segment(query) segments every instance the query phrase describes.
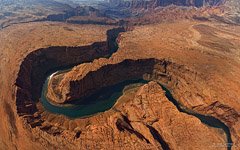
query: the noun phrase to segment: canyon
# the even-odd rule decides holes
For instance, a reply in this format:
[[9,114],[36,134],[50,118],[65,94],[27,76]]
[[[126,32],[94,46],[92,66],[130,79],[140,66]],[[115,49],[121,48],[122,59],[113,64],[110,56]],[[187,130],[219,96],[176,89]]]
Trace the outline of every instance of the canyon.
[[[173,1],[120,1],[107,1],[107,8],[102,8],[104,3],[100,3],[98,9],[91,6],[79,6],[74,9],[70,8],[71,12],[48,14],[45,18],[24,23],[12,24],[0,30],[0,84],[0,108],[1,120],[0,124],[0,149],[151,149],[174,150],[189,149],[206,150],[217,149],[238,150],[240,145],[240,81],[240,28],[236,19],[237,13],[227,12],[226,4],[231,3],[219,0]],[[112,11],[114,7],[118,8],[115,15]]]
[[161,6],[167,6],[173,4],[173,5],[186,6],[193,6],[197,7],[210,6],[216,6],[221,4],[225,1],[223,0],[175,0],[171,1],[167,0],[148,0],[150,1],[142,0],[110,0],[110,4],[113,6],[118,7],[120,6],[121,7],[139,8],[151,8]]
[[[167,14],[167,18],[171,18],[168,14],[169,12],[171,16],[171,14],[175,13],[174,17],[187,18],[185,17],[191,18],[194,16],[200,16],[208,14],[213,15],[209,18],[214,18],[226,22],[239,22],[239,7],[238,9],[239,2],[236,0],[175,0],[171,1],[167,0],[152,0],[148,1],[144,0],[125,0],[95,1],[91,2],[87,5],[77,5],[70,1],[59,0],[57,1],[49,0],[45,0],[37,1],[39,0],[30,1],[28,0],[19,2],[15,0],[12,1],[5,1],[0,4],[1,9],[0,12],[0,29],[5,28],[9,26],[14,24],[31,22],[48,21],[66,21],[71,23],[84,24],[94,24],[117,25],[122,24],[125,22],[131,22],[136,17],[138,18],[138,22],[142,22],[148,18],[153,16],[156,18],[154,22],[158,22],[161,20],[165,20]],[[224,9],[227,10],[224,17],[222,17]],[[203,11],[196,11],[196,8],[201,8],[199,9]],[[130,20],[125,20],[126,18],[130,18]],[[81,2],[82,4],[87,3],[85,2]],[[173,8],[176,9],[174,13]],[[218,13],[219,10],[222,13]],[[166,10],[168,13],[165,13]],[[141,16],[148,16],[144,17]]]

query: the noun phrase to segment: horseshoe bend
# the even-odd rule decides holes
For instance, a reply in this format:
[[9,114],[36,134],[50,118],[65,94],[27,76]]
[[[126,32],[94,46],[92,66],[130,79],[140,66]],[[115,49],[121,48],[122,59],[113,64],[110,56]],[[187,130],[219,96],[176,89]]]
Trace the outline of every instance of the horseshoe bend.
[[[68,2],[46,0],[46,2],[33,1],[34,13],[24,6],[20,9],[26,13],[22,14],[16,11],[14,15],[0,10],[0,23],[3,27],[0,31],[0,72],[1,78],[0,91],[0,113],[1,117],[0,128],[0,150],[11,149],[114,149],[124,149],[197,150],[215,149],[240,150],[240,29],[237,12],[236,1],[175,1],[120,1],[79,3],[75,1]],[[15,7],[16,2],[4,2],[1,7],[10,9]],[[38,11],[42,16],[34,16]],[[21,20],[21,15],[26,15],[25,19]],[[43,8],[49,11],[42,12]]]

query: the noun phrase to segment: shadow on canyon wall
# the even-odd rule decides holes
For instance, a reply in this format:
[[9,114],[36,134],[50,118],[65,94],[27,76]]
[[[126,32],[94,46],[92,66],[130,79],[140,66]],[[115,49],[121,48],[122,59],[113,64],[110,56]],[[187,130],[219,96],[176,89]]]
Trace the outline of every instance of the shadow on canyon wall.
[[[70,91],[68,94],[70,103],[82,103],[81,101],[93,94],[100,89],[118,84],[127,80],[131,80],[142,79],[150,81],[150,80],[158,82],[162,87],[166,93],[166,97],[176,106],[179,111],[196,117],[201,120],[201,122],[211,127],[218,128],[224,131],[226,135],[227,140],[227,144],[228,150],[231,150],[232,142],[230,130],[227,125],[226,125],[221,121],[213,116],[203,115],[193,111],[185,107],[175,99],[169,90],[165,86],[159,83],[167,85],[172,85],[176,84],[180,80],[185,80],[183,74],[190,73],[188,69],[178,64],[169,61],[164,59],[148,58],[150,59],[129,60],[125,60],[119,63],[115,64],[110,64],[103,66],[97,70],[89,72],[85,77],[78,81],[70,81]],[[80,97],[80,101],[74,99],[79,99]]]
[[28,54],[20,66],[20,70],[17,77],[15,85],[17,86],[17,94],[16,99],[17,111],[20,116],[29,114],[30,115],[37,111],[35,103],[38,101],[41,95],[41,89],[48,74],[54,70],[64,67],[72,67],[81,63],[94,61],[92,60],[103,57],[108,57],[117,50],[116,38],[117,38],[119,33],[125,31],[125,29],[121,27],[119,28],[115,28],[107,31],[107,41],[101,42],[96,42],[91,45],[78,47],[69,47],[63,46],[51,47],[39,49]]
[[[16,82],[17,90],[16,101],[18,116],[24,116],[30,125],[34,120],[34,113],[37,112],[36,104],[41,96],[42,87],[48,75],[55,70],[72,67],[75,65],[86,62],[90,62],[98,58],[105,57],[109,57],[119,48],[116,40],[120,32],[124,32],[125,28],[117,28],[107,31],[107,41],[103,42],[97,42],[87,46],[75,47],[52,47],[39,49],[30,53],[24,60],[21,65]],[[193,78],[188,78],[188,76],[195,76],[195,73],[184,66],[169,61],[164,59],[160,59],[148,58],[150,59],[130,60],[125,60],[116,64],[110,64],[103,66],[97,70],[89,72],[83,79],[76,81],[70,81],[70,90],[69,94],[70,100],[87,97],[100,89],[109,86],[122,82],[127,79],[128,80],[142,78],[148,80],[153,80],[168,86],[170,88],[182,83],[177,81],[182,81],[195,82]],[[227,126],[219,120],[226,129],[226,130],[223,129],[230,139],[227,140],[231,142],[231,136]],[[39,124],[32,124],[32,127],[34,127]],[[196,117],[201,118],[199,116],[195,115]],[[85,86],[84,83],[88,83]]]

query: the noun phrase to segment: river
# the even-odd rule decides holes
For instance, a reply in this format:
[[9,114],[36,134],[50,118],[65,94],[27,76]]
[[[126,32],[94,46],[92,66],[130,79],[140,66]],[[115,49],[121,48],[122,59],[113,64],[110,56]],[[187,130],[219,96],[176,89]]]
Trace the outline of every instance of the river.
[[[64,115],[72,119],[76,118],[80,118],[87,117],[109,110],[114,106],[117,101],[123,94],[124,88],[131,85],[139,83],[143,84],[150,82],[143,79],[126,80],[122,82],[109,87],[105,87],[97,91],[92,95],[86,98],[82,99],[75,100],[69,104],[65,104],[59,105],[53,104],[47,99],[46,94],[48,87],[49,81],[56,73],[56,72],[50,75],[49,75],[44,84],[41,96],[41,102],[45,109],[51,113],[60,114]],[[159,83],[160,86],[162,87],[166,94],[166,97],[176,106],[179,111],[196,117],[201,120],[201,122],[205,124],[210,127],[216,128],[222,130],[226,136],[227,141],[227,145],[228,150],[231,150],[232,142],[230,131],[228,127],[222,122],[218,119],[214,117],[197,113],[191,110],[186,108],[179,103],[173,96],[170,91],[166,87]]]

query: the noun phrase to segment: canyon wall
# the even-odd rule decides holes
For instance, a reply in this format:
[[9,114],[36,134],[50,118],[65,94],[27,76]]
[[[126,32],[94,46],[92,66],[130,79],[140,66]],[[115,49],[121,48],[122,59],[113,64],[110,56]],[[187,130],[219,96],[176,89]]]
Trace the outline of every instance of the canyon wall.
[[[182,115],[173,105],[170,109],[168,100],[163,100],[165,97],[161,88],[154,83],[143,87],[132,97],[122,105],[123,109],[112,109],[113,113],[102,113],[85,119],[80,118],[72,120],[62,115],[49,113],[40,109],[40,113],[34,113],[38,106],[35,106],[35,95],[37,100],[41,91],[41,85],[44,81],[46,76],[59,67],[67,67],[76,63],[82,63],[79,56],[75,52],[74,48],[66,47],[51,47],[47,50],[41,49],[31,53],[27,56],[21,66],[16,83],[17,87],[17,105],[18,113],[21,117],[16,120],[26,119],[33,128],[30,133],[33,134],[33,140],[35,143],[39,142],[46,147],[55,146],[61,148],[71,147],[71,149],[76,148],[76,145],[82,148],[102,148],[107,145],[107,148],[125,147],[136,148],[149,148],[150,144],[163,139],[163,149],[167,147],[173,148],[186,147],[197,144],[201,149],[205,142],[208,142],[208,146],[213,144],[213,141],[224,142],[224,140],[211,139],[217,133],[203,124],[197,118],[187,115]],[[87,96],[102,87],[114,84],[126,79],[142,77],[145,79],[158,81],[166,85],[177,99],[189,108],[200,113],[216,117],[222,121],[230,128],[234,143],[237,146],[239,138],[238,125],[240,115],[236,108],[220,100],[226,98],[221,96],[223,90],[231,95],[233,94],[225,88],[215,88],[220,98],[211,99],[211,94],[206,90],[212,80],[208,79],[208,75],[215,79],[214,72],[210,68],[217,68],[218,65],[230,68],[225,60],[233,60],[213,54],[214,47],[210,51],[183,47],[190,43],[198,44],[193,41],[181,44],[181,40],[188,39],[194,39],[194,37],[189,38],[176,32],[177,24],[167,25],[166,26],[154,27],[152,31],[149,25],[139,35],[133,32],[128,33],[130,37],[126,39],[126,35],[122,35],[118,38],[125,42],[120,42],[120,46],[125,48],[120,48],[118,52],[108,59],[101,58],[90,63],[84,64],[87,74],[74,80],[69,78],[70,89],[65,96],[76,97]],[[117,50],[117,43],[101,42],[96,45],[103,48],[99,51],[98,46],[87,46],[89,51],[102,57],[105,52],[104,48],[108,46],[107,55]],[[219,85],[232,86],[225,84],[216,84],[227,78],[228,84],[237,74],[224,68],[220,71],[218,69],[216,74],[220,74],[226,72],[231,74],[230,78],[222,75],[221,80],[217,80],[214,84]],[[113,32],[108,32],[109,36],[108,41],[114,40],[117,35],[115,31]],[[81,74],[82,67],[77,71],[75,66],[71,72],[72,75]],[[169,37],[163,32],[157,32],[162,29],[163,31],[174,32]],[[7,112],[13,116],[8,105],[4,106]],[[215,57],[219,58],[220,64],[213,64]],[[184,60],[190,64],[183,65],[177,58]],[[201,55],[212,55],[207,60]],[[150,43],[159,38],[166,40]],[[87,57],[91,55],[86,51],[82,49]],[[181,28],[181,33],[190,29]],[[184,137],[187,141],[185,144],[181,142]],[[219,40],[220,44],[228,41],[224,39],[223,41]],[[174,131],[175,136],[167,136]],[[153,47],[163,44],[166,47]],[[169,61],[160,58],[170,58]],[[141,41],[134,41],[137,37]],[[167,52],[167,56],[160,52]],[[178,38],[176,43],[172,40]],[[205,29],[206,35],[210,35]],[[219,42],[214,41],[215,46]],[[194,57],[190,54],[194,51]],[[157,59],[145,59],[153,57]],[[66,79],[70,75],[67,72]],[[161,113],[162,109],[167,113]],[[205,141],[199,141],[199,137]],[[205,67],[207,70],[200,70]],[[206,38],[202,34],[201,38]],[[210,103],[205,103],[208,99]],[[171,121],[176,119],[176,123]],[[129,48],[124,47],[128,44]],[[202,62],[197,63],[198,59]],[[173,44],[173,47],[167,44]],[[238,86],[232,88],[238,89]],[[220,138],[224,136],[219,135]],[[176,139],[179,143],[175,142]]]
[[44,48],[34,51],[27,56],[21,64],[19,74],[18,72],[18,77],[15,84],[17,87],[17,100],[16,98],[17,111],[20,116],[27,116],[27,115],[31,116],[37,111],[36,107],[36,103],[39,99],[41,94],[41,90],[44,82],[49,73],[56,70],[60,67],[67,67],[76,65],[85,62],[89,62],[94,59],[104,57],[109,57],[116,50],[115,45],[116,47],[115,41],[119,33],[125,30],[122,28],[115,28],[107,31],[107,41],[103,42],[96,42],[91,45],[79,47],[66,47],[64,46]]
[[[84,75],[77,78],[72,78],[72,76],[77,76],[75,68],[69,72],[64,73],[64,77],[59,78],[57,77],[52,80],[58,81],[58,84],[54,86],[51,83],[49,86],[49,91],[56,91],[46,95],[55,103],[69,103],[74,102],[80,103],[86,98],[102,88],[114,85],[127,80],[138,79],[144,78],[143,79],[156,81],[165,85],[173,92],[174,96],[179,97],[186,100],[193,99],[197,102],[191,106],[195,111],[200,112],[204,114],[208,114],[207,110],[212,108],[213,110],[211,115],[219,119],[225,123],[229,127],[234,138],[238,138],[238,134],[236,128],[232,128],[237,121],[240,116],[239,113],[235,110],[231,108],[220,103],[215,104],[206,108],[205,106],[199,107],[193,107],[199,105],[197,99],[199,99],[199,95],[205,96],[205,93],[200,91],[199,87],[203,88],[203,87],[207,86],[204,80],[198,72],[190,69],[182,65],[178,64],[165,60],[160,60],[151,58],[153,59],[125,60],[118,63],[109,61],[107,64],[99,62],[100,63],[94,62],[93,64],[79,65],[80,70],[85,70],[80,73]],[[194,89],[190,95],[188,91],[189,88]],[[225,113],[220,113],[221,110]],[[53,84],[57,82],[52,81]],[[179,104],[183,106],[185,104]],[[101,64],[100,66],[96,64]]]
[[[56,99],[55,100],[56,103],[66,103],[69,101],[77,99],[86,97],[91,95],[98,90],[104,87],[112,86],[126,80],[138,79],[142,79],[144,75],[148,74],[152,74],[153,71],[154,73],[154,66],[160,66],[156,69],[161,72],[166,72],[166,66],[169,62],[163,60],[163,61],[159,60],[159,61],[154,59],[150,59],[148,60],[125,60],[122,62],[118,64],[111,64],[103,66],[97,70],[93,71],[90,71],[86,76],[81,79],[76,80],[72,81],[71,80],[61,88],[64,92],[64,93],[57,93],[57,95],[62,95]],[[69,71],[71,72],[65,74],[64,78],[68,78],[68,75],[70,75],[74,72]],[[61,81],[61,79],[55,78],[53,79],[56,80]],[[60,81],[59,85],[63,84]],[[71,91],[69,91],[65,89],[69,89]],[[66,86],[70,86],[69,88]],[[59,90],[55,90],[53,91],[57,91]],[[51,97],[50,94],[49,97]],[[55,87],[58,88],[60,87]]]
[[37,101],[41,94],[41,87],[43,84],[48,73],[53,69],[55,69],[60,66],[71,66],[86,61],[90,61],[96,57],[101,57],[108,54],[107,47],[107,42],[100,42],[89,46],[81,47],[51,47],[37,50],[33,52],[26,57],[21,65],[20,73],[19,71],[18,76],[15,84],[18,88],[17,93],[18,100],[17,98],[18,113],[21,115],[25,114],[29,110],[24,107],[32,107],[35,105],[31,104],[35,101]]

